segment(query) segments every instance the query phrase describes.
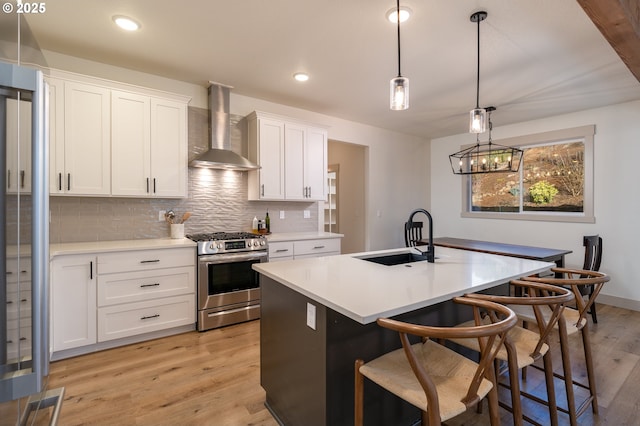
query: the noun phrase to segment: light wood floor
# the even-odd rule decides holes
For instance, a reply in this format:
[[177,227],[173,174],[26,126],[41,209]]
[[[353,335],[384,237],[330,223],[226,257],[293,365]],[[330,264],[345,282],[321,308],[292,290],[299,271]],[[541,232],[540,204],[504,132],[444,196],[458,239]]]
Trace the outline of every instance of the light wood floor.
[[[55,362],[51,364],[50,388],[65,387],[66,391],[60,421],[60,425],[99,424],[138,425],[256,425],[273,426],[277,424],[263,405],[265,394],[260,386],[259,369],[259,320],[201,333],[193,332]],[[599,416],[594,416],[589,409],[579,419],[580,425],[640,425],[640,312],[599,305],[599,324],[591,325],[600,410]],[[447,425],[488,425],[487,410],[480,417],[471,411]],[[575,349],[574,377],[583,378],[581,339],[577,336],[570,341]],[[525,403],[525,412],[544,420],[546,408]],[[531,369],[526,386],[545,389],[542,381]],[[512,424],[510,414],[501,409],[503,424]],[[560,383],[557,389],[558,398],[561,405],[564,389]],[[568,416],[561,414],[560,425],[568,425]],[[46,419],[39,417],[37,423],[44,424]]]

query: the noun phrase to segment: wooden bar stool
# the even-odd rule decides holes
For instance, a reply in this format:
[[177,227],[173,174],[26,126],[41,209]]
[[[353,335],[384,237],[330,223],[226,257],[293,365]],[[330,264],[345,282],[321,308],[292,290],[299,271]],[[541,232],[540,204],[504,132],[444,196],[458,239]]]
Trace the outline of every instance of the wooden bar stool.
[[[555,373],[556,377],[564,378],[567,396],[568,409],[558,409],[569,413],[571,425],[577,425],[577,417],[581,415],[591,403],[593,413],[598,414],[597,395],[587,315],[588,311],[603,287],[604,283],[610,280],[609,276],[601,272],[566,268],[551,268],[552,272],[563,275],[563,278],[547,277],[524,277],[523,280],[559,286],[570,287],[574,294],[577,310],[567,306],[557,324],[563,365],[563,376]],[[588,385],[573,380],[572,375],[568,340],[568,336],[581,331],[588,381]],[[588,390],[590,396],[576,409],[573,388],[574,384]],[[520,319],[536,323],[531,311],[525,312],[518,310],[517,313]],[[581,290],[586,286],[593,286],[593,290],[588,299],[584,301]]]
[[[465,412],[468,408],[473,407],[486,396],[489,396],[490,419],[493,426],[499,424],[497,389],[493,367],[494,358],[507,333],[515,324],[517,319],[513,311],[503,305],[488,301],[463,297],[453,298],[456,303],[471,306],[474,313],[474,327],[436,327],[412,324],[385,318],[377,319],[378,325],[399,332],[402,348],[388,353],[366,363],[359,358],[355,363],[355,388],[354,409],[356,426],[361,426],[363,422],[363,406],[364,376],[390,392],[412,404],[422,411],[422,424],[434,426]],[[453,338],[477,339],[480,349],[480,358],[478,364],[431,339],[448,339]],[[421,337],[421,342],[412,344],[409,339],[409,335]],[[491,324],[482,323],[482,314],[488,315]]]
[[[498,350],[496,359],[507,363],[509,374],[509,386],[511,393],[511,406],[501,403],[502,406],[512,412],[514,425],[518,426],[523,424],[523,419],[532,424],[540,424],[524,415],[522,409],[521,396],[526,396],[549,407],[549,420],[551,425],[558,425],[557,409],[553,379],[552,357],[549,348],[550,344],[549,337],[561,316],[566,304],[574,301],[574,295],[569,289],[540,283],[536,283],[518,280],[514,280],[510,282],[516,293],[523,296],[504,296],[474,293],[465,295],[467,297],[486,300],[506,305],[516,312],[520,306],[526,307],[534,312],[537,327],[536,331],[517,326],[513,327],[506,336],[503,347]],[[547,396],[546,401],[520,391],[519,370],[531,365],[543,357]],[[479,352],[477,342],[473,340],[453,339],[454,342]],[[543,314],[543,310],[550,312],[550,316]],[[469,325],[468,321],[460,325],[464,327]]]

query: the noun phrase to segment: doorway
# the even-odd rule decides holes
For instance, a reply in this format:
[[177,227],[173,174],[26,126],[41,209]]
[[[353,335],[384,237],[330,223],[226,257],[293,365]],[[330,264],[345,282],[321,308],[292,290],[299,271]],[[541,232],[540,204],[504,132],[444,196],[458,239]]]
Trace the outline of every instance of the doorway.
[[331,194],[332,198],[325,203],[325,223],[329,220],[336,223],[332,226],[331,231],[343,234],[341,249],[342,253],[353,253],[365,251],[365,235],[366,223],[365,208],[366,194],[365,190],[366,146],[332,140],[328,140],[329,175],[336,180],[328,184],[335,186],[335,194]]

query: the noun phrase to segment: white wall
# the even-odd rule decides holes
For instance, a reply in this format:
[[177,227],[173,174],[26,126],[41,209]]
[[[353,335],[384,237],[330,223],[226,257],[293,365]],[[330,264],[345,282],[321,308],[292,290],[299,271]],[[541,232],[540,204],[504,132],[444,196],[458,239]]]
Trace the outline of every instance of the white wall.
[[[366,171],[366,250],[372,250],[404,246],[403,225],[412,209],[419,207],[429,208],[429,142],[421,138],[402,134],[330,116],[240,95],[231,91],[231,114],[246,115],[255,110],[270,112],[329,126],[329,139],[369,146],[368,167]],[[52,68],[150,88],[183,94],[191,97],[191,106],[207,108],[207,97],[206,82],[201,86],[73,57],[45,50],[46,63]],[[215,81],[215,70],[211,70],[211,78]],[[342,234],[349,229],[341,229]]]
[[640,264],[637,260],[637,249],[640,238],[638,172],[640,168],[640,101],[611,106],[502,127],[494,127],[493,140],[591,124],[597,125],[594,143],[594,212],[596,220],[595,224],[461,218],[461,176],[452,174],[449,162],[448,155],[458,150],[461,145],[475,142],[473,135],[464,134],[432,140],[431,145],[431,202],[434,221],[434,233],[438,236],[447,236],[573,250],[565,259],[566,266],[578,267],[582,265],[584,252],[582,245],[582,235],[600,234],[603,239],[603,261],[601,270],[610,274],[612,278],[603,288],[599,301],[640,311]]

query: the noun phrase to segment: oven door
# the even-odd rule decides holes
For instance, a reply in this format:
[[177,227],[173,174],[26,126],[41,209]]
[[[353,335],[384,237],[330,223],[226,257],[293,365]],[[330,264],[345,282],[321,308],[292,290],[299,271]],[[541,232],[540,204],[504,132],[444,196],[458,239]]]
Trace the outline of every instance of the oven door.
[[251,268],[254,263],[266,262],[268,258],[268,251],[247,252],[199,256],[198,285],[198,308],[202,310],[254,301],[258,304],[260,297],[259,274]]

